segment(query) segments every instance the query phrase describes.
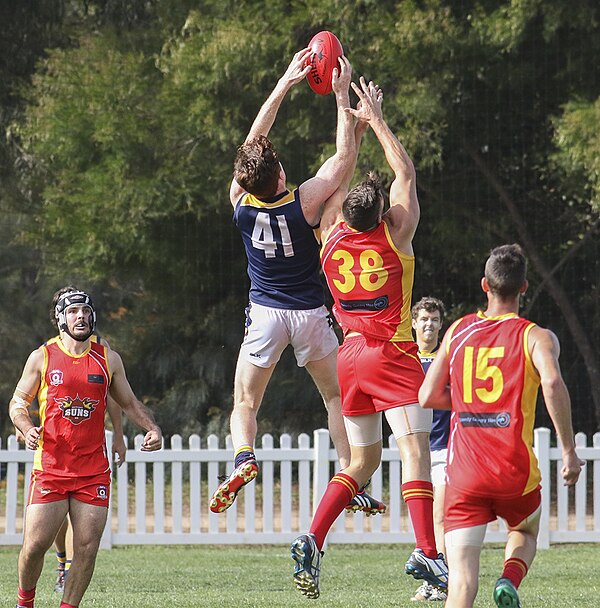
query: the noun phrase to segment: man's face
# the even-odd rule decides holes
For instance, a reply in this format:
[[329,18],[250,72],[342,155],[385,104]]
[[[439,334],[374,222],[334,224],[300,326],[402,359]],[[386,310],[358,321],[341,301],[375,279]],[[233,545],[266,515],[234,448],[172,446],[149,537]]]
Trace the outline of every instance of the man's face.
[[417,336],[417,340],[420,341],[432,344],[437,344],[438,340],[438,336],[441,328],[441,317],[439,311],[429,312],[423,309],[421,309],[418,314],[417,318],[411,322]]
[[92,321],[92,310],[90,306],[86,305],[75,304],[68,307],[65,312],[67,325],[70,332],[73,336],[84,338],[91,333]]

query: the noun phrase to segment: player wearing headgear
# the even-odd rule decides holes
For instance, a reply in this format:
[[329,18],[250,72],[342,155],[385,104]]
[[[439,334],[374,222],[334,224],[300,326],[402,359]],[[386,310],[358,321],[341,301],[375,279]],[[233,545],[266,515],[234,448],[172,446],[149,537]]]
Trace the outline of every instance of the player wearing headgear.
[[[69,534],[70,522],[67,516],[55,539],[54,544],[58,565],[54,591],[60,593],[64,592],[64,586],[72,561],[72,534]],[[121,466],[126,457],[126,449],[123,432],[121,408],[108,393],[107,398],[107,410],[113,427],[112,450],[112,461]],[[50,321],[58,330],[60,322],[65,327],[64,320],[64,314],[57,314],[57,307],[63,310],[68,302],[72,302],[78,299],[85,301],[89,296],[80,292],[75,286],[66,286],[55,293],[50,309]],[[93,332],[89,340],[108,346],[107,341]],[[95,331],[96,319],[93,320],[93,331]],[[65,328],[68,334],[68,327]],[[93,309],[93,304],[89,302]]]
[[487,298],[487,310],[459,318],[446,332],[437,356],[431,365],[419,393],[423,407],[452,410],[444,517],[446,548],[451,575],[446,608],[471,608],[478,591],[479,558],[487,524],[499,517],[506,520],[508,531],[503,572],[494,589],[493,598],[498,607],[519,608],[521,604],[517,591],[535,556],[540,517],[540,471],[532,446],[537,396],[540,385],[547,408],[556,430],[563,457],[562,477],[567,486],[575,485],[585,461],[579,459],[575,451],[569,393],[560,373],[558,340],[552,332],[518,316],[520,297],[527,289],[526,260],[520,247],[515,244],[501,246],[492,250],[486,262],[481,286]]
[[[248,272],[251,282],[244,340],[241,346],[235,374],[234,403],[230,421],[235,458],[235,470],[221,482],[210,501],[211,512],[222,512],[232,505],[239,490],[257,476],[258,470],[254,448],[257,426],[257,415],[268,383],[284,349],[291,343],[299,366],[306,367],[318,388],[327,409],[329,431],[343,467],[349,463],[350,451],[343,423],[336,369],[338,341],[324,303],[324,294],[319,275],[319,247],[313,230],[318,226],[321,206],[340,184],[348,157],[353,154],[352,118],[343,111],[349,104],[348,91],[352,67],[344,56],[333,74],[333,85],[338,111],[336,151],[311,178],[292,191],[287,189],[286,176],[275,149],[267,137],[288,89],[304,79],[310,69],[309,57],[311,51],[307,48],[295,54],[286,71],[259,112],[244,143],[239,147],[234,163],[234,177],[230,189],[230,201],[234,209],[234,221],[241,232],[248,260]],[[385,511],[385,505],[366,494],[363,490],[360,495],[349,500],[347,508],[373,514]]]
[[323,242],[321,257],[323,269],[335,303],[333,309],[344,333],[344,341],[339,351],[338,368],[344,418],[351,448],[351,463],[332,478],[316,510],[308,533],[298,536],[292,544],[292,556],[295,562],[294,579],[299,590],[310,598],[318,597],[321,556],[326,535],[347,502],[380,465],[382,445],[382,412],[386,416],[398,445],[402,461],[402,494],[407,506],[415,534],[416,546],[405,565],[406,573],[442,589],[446,588],[448,575],[443,556],[437,552],[433,524],[433,488],[430,480],[429,435],[432,415],[418,405],[418,392],[424,373],[411,332],[410,309],[414,271],[413,239],[420,215],[416,189],[416,175],[412,161],[383,118],[382,107],[383,94],[379,86],[360,78],[360,87],[351,83],[361,102],[356,110],[347,110],[359,119],[355,132],[356,150],[363,132],[369,125],[377,137],[395,177],[390,190],[390,209],[384,213],[384,196],[381,184],[372,176],[348,192],[356,161],[356,153],[348,165],[341,186],[326,203],[321,222]]
[[[123,363],[117,352],[91,339],[97,321],[94,306],[89,294],[77,289],[67,289],[55,295],[54,313],[61,334],[30,354],[9,405],[9,415],[16,428],[23,434],[26,447],[35,451],[25,517],[23,545],[19,557],[19,585],[17,607],[32,608],[34,604],[35,588],[42,569],[44,557],[68,513],[73,527],[73,564],[66,581],[61,606],[65,608],[77,607],[90,581],[101,536],[106,523],[110,486],[110,470],[105,443],[104,416],[109,391],[131,420],[147,431],[142,446],[142,451],[160,450],[162,439],[161,432],[151,413],[135,396],[126,377]],[[39,404],[40,426],[33,425],[28,407],[36,396]]]

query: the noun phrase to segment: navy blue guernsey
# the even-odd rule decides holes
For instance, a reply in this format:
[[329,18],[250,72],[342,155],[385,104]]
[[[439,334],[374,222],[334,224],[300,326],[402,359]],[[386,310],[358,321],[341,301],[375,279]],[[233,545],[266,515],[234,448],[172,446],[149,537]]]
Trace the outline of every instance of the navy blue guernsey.
[[236,205],[233,218],[242,235],[248,262],[248,273],[251,283],[250,302],[274,308],[300,310],[314,309],[324,305],[324,293],[319,274],[320,270],[319,247],[313,228],[306,221],[300,203],[299,190],[286,191],[271,199],[260,199],[248,193],[243,194]]
[[[433,409],[433,415],[432,428],[430,434],[430,451],[446,449],[449,439],[451,411],[447,410],[439,410]],[[439,348],[439,344],[431,353],[419,351],[419,355],[423,368],[426,374]]]

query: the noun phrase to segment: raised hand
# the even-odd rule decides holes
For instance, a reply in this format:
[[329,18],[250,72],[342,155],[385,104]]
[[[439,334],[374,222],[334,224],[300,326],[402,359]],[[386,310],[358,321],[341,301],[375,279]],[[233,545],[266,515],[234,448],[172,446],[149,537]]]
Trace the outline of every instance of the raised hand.
[[332,72],[332,88],[335,93],[343,93],[349,90],[352,74],[352,67],[349,61],[345,56],[341,56],[338,60],[339,67],[334,68]]
[[304,79],[309,72],[311,68],[309,59],[312,51],[308,47],[297,52],[293,57],[285,72],[279,82],[287,87],[291,87]]
[[350,83],[353,89],[359,98],[359,102],[356,109],[348,108],[346,111],[350,113],[360,121],[370,123],[375,120],[383,118],[382,110],[383,92],[379,86],[372,81],[366,82],[362,75],[359,80],[360,87],[354,83]]

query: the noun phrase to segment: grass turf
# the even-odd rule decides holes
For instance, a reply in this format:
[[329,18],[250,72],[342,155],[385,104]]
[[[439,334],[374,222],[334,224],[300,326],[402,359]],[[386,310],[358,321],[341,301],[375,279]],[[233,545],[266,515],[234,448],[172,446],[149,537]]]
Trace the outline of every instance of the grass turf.
[[[412,548],[406,545],[335,545],[328,548],[323,563],[321,582],[321,597],[317,600],[308,600],[295,590],[292,580],[293,563],[287,546],[132,546],[100,551],[93,579],[80,608],[165,608],[173,606],[180,608],[214,607],[269,608],[306,605],[318,608],[367,608],[416,606],[409,600],[420,583],[403,573],[404,563]],[[549,606],[589,608],[600,606],[600,586],[598,575],[598,545],[554,545],[550,550],[540,551],[520,590],[523,608],[545,608]],[[491,595],[495,580],[501,573],[503,554],[501,545],[485,546],[482,554],[479,592],[475,607],[494,607]],[[16,575],[18,547],[1,547],[0,552],[0,594],[2,605],[14,606],[16,597]],[[49,551],[37,589],[36,608],[58,607],[61,599],[53,592],[56,564],[55,555]]]

